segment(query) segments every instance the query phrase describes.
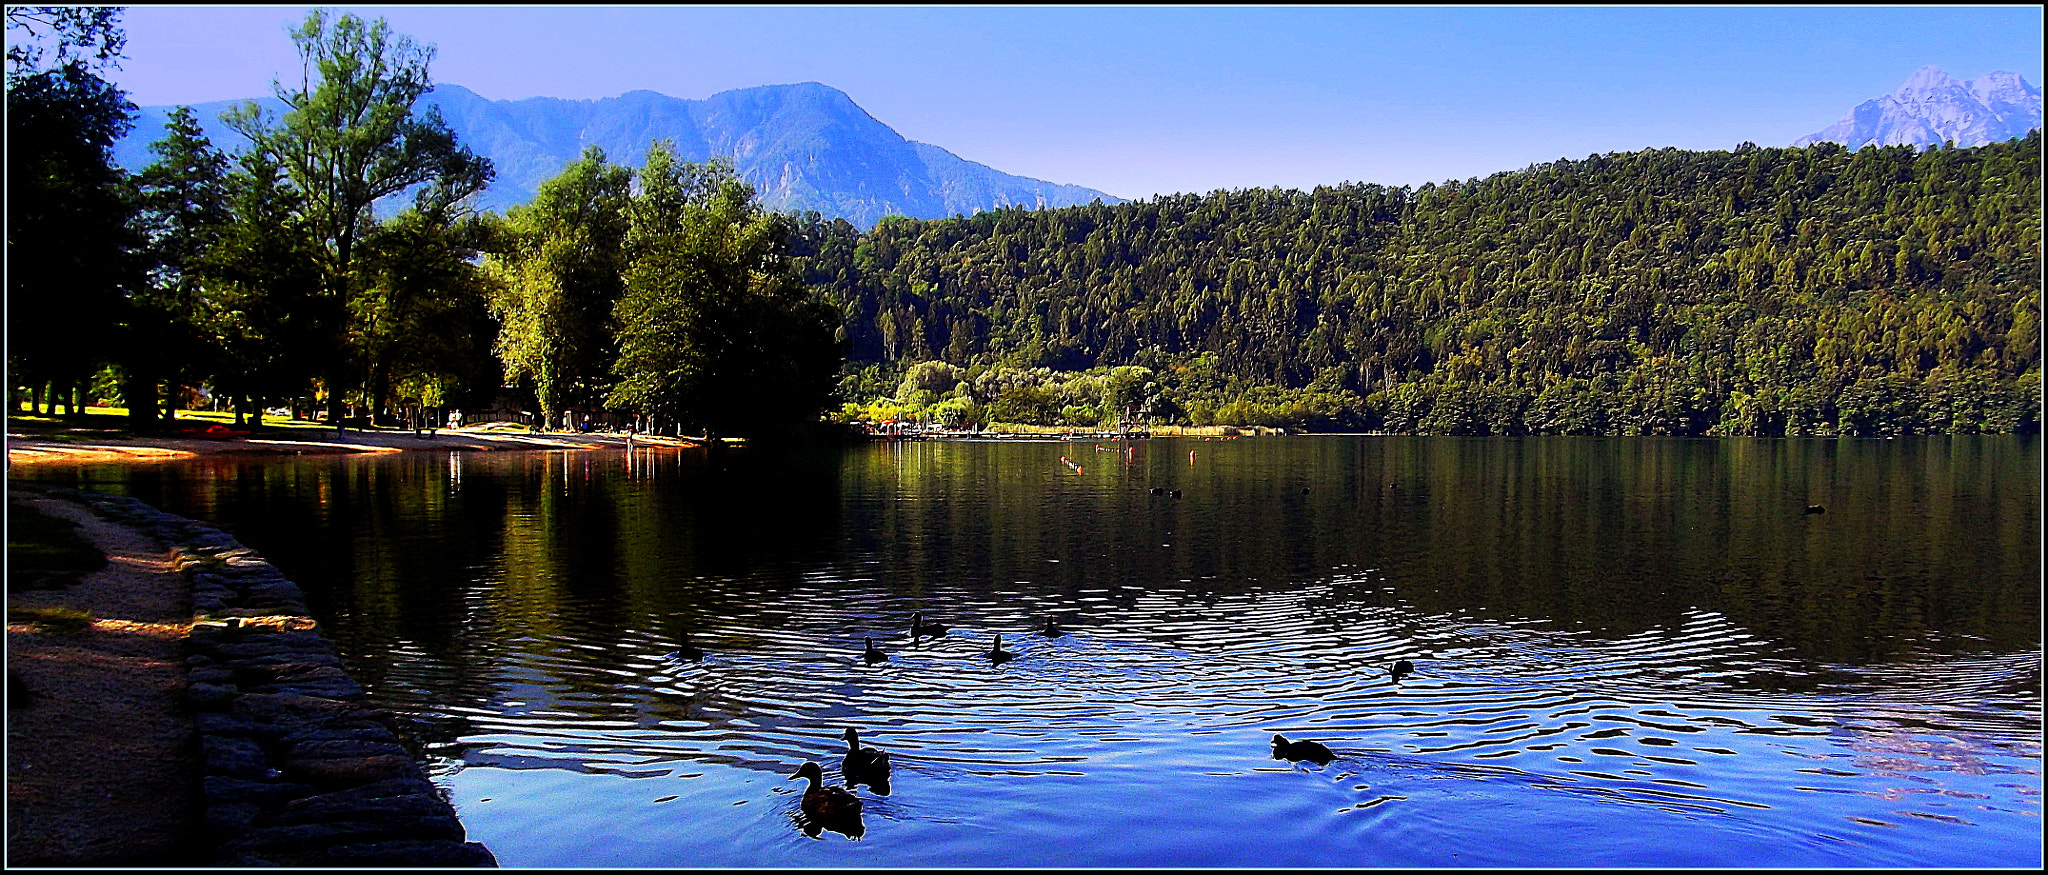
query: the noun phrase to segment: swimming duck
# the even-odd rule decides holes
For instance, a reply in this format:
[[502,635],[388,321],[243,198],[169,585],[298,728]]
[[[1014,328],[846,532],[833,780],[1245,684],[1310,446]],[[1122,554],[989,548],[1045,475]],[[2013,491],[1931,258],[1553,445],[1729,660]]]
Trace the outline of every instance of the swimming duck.
[[822,769],[817,763],[806,761],[791,778],[807,778],[810,782],[801,799],[801,810],[809,816],[822,820],[846,817],[859,814],[863,802],[847,789],[842,787],[824,786]]
[[1394,663],[1390,669],[1390,673],[1394,682],[1398,683],[1404,676],[1413,673],[1414,667],[1411,661],[1403,659]]
[[1058,625],[1056,618],[1048,618],[1044,630],[1040,633],[1045,637],[1058,637],[1064,635],[1064,631]]
[[855,727],[848,727],[842,734],[848,744],[848,750],[842,762],[842,774],[848,787],[867,784],[878,793],[886,795],[888,791],[890,763],[888,752],[876,747],[861,747]]
[[1805,507],[1805,513],[1810,514],[1818,514],[1825,513],[1825,509],[1824,506],[1818,505],[1810,505]]
[[930,636],[934,637],[946,634],[949,628],[943,624],[935,623],[926,624],[921,621],[921,613],[914,613],[911,633],[914,642],[918,637]]
[[703,651],[691,643],[687,632],[679,633],[679,648],[670,654],[671,658],[689,661],[695,661],[701,659],[704,655]]
[[870,664],[888,660],[887,654],[883,651],[875,646],[871,637],[864,639],[866,643],[865,649],[863,653],[863,658]]
[[1281,735],[1277,734],[1272,738],[1273,758],[1294,761],[1309,761],[1324,766],[1336,757],[1325,745],[1311,741],[1300,741],[1290,742]]
[[1014,658],[1015,654],[1001,649],[1001,635],[997,634],[994,639],[991,649],[987,654],[994,664],[1001,664]]

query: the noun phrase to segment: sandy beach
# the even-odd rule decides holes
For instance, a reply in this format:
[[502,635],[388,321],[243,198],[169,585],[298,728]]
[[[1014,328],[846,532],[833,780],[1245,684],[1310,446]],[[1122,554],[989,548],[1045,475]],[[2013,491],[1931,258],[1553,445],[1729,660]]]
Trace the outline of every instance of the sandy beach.
[[569,450],[646,446],[689,447],[702,442],[686,438],[624,434],[530,433],[520,430],[474,427],[423,434],[400,430],[346,431],[280,428],[258,435],[232,437],[96,435],[90,430],[57,431],[49,429],[17,431],[11,425],[7,437],[8,466],[48,463],[150,462],[221,453],[274,454],[382,453],[420,450],[439,451]]

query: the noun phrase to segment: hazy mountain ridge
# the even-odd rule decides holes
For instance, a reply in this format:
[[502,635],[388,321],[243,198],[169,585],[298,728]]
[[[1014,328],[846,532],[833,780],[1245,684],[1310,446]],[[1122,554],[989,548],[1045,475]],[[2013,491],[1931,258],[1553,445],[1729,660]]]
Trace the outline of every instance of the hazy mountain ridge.
[[1834,125],[1792,143],[1797,148],[1824,141],[1840,142],[1852,150],[1868,146],[1911,145],[1922,148],[1953,142],[1960,147],[1980,146],[2011,139],[2043,125],[2042,92],[2017,74],[2003,71],[1988,73],[1967,82],[1957,81],[1939,68],[1929,66],[1916,71],[1896,92],[1860,103]]
[[[458,85],[440,84],[421,101],[421,109],[437,106],[460,142],[496,163],[498,177],[479,205],[500,212],[531,199],[540,184],[580,156],[585,145],[598,145],[614,163],[639,165],[654,139],[672,139],[681,157],[698,162],[725,155],[758,191],[764,204],[776,210],[813,210],[867,228],[888,214],[931,219],[1017,205],[1033,208],[1125,201],[1101,191],[1006,174],[931,145],[910,141],[865,112],[844,93],[816,82],[731,90],[703,100],[685,100],[642,89],[595,101],[552,98],[492,101]],[[133,172],[154,161],[147,145],[160,138],[171,106],[142,107],[134,131],[116,146],[116,161]],[[194,110],[214,145],[232,153],[247,142],[219,122],[220,113],[243,100],[194,104]],[[258,102],[273,112],[282,112],[281,102],[270,96]]]

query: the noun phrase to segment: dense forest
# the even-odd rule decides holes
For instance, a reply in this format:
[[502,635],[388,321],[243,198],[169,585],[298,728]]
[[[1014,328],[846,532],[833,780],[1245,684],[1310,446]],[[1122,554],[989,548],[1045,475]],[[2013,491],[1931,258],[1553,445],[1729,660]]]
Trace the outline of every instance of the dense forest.
[[800,220],[800,259],[808,282],[843,310],[848,370],[846,417],[918,417],[959,425],[995,420],[1095,426],[1136,409],[1159,423],[1252,424],[1436,434],[1630,434],[1853,435],[2034,431],[2040,414],[2041,143],[2039,134],[1979,148],[1757,148],[1704,152],[1659,149],[1564,160],[1471,180],[1410,188],[1357,184],[1302,191],[1252,189],[1043,211],[1012,209],[936,221],[885,220],[868,234],[809,213]]

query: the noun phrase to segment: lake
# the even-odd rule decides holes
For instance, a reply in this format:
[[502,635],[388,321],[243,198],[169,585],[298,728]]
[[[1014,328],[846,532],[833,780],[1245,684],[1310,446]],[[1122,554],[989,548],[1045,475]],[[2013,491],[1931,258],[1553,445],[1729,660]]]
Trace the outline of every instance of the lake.
[[[167,464],[24,469],[15,475],[127,495],[225,528],[291,576],[373,700],[404,715],[471,834],[509,867],[2037,867],[2042,861],[2041,449],[2038,437],[1976,436],[1885,440],[1293,436],[1216,440],[916,442],[785,452],[686,449],[197,459]],[[837,784],[846,726],[894,759],[889,795],[862,788],[861,822],[823,830],[799,815],[797,766],[811,759]],[[1337,757],[1325,766],[1274,759],[1273,735],[1325,743]],[[916,613],[951,631],[913,642]],[[995,666],[985,657],[998,635],[1015,660]],[[871,665],[859,657],[868,638],[890,658]]]

